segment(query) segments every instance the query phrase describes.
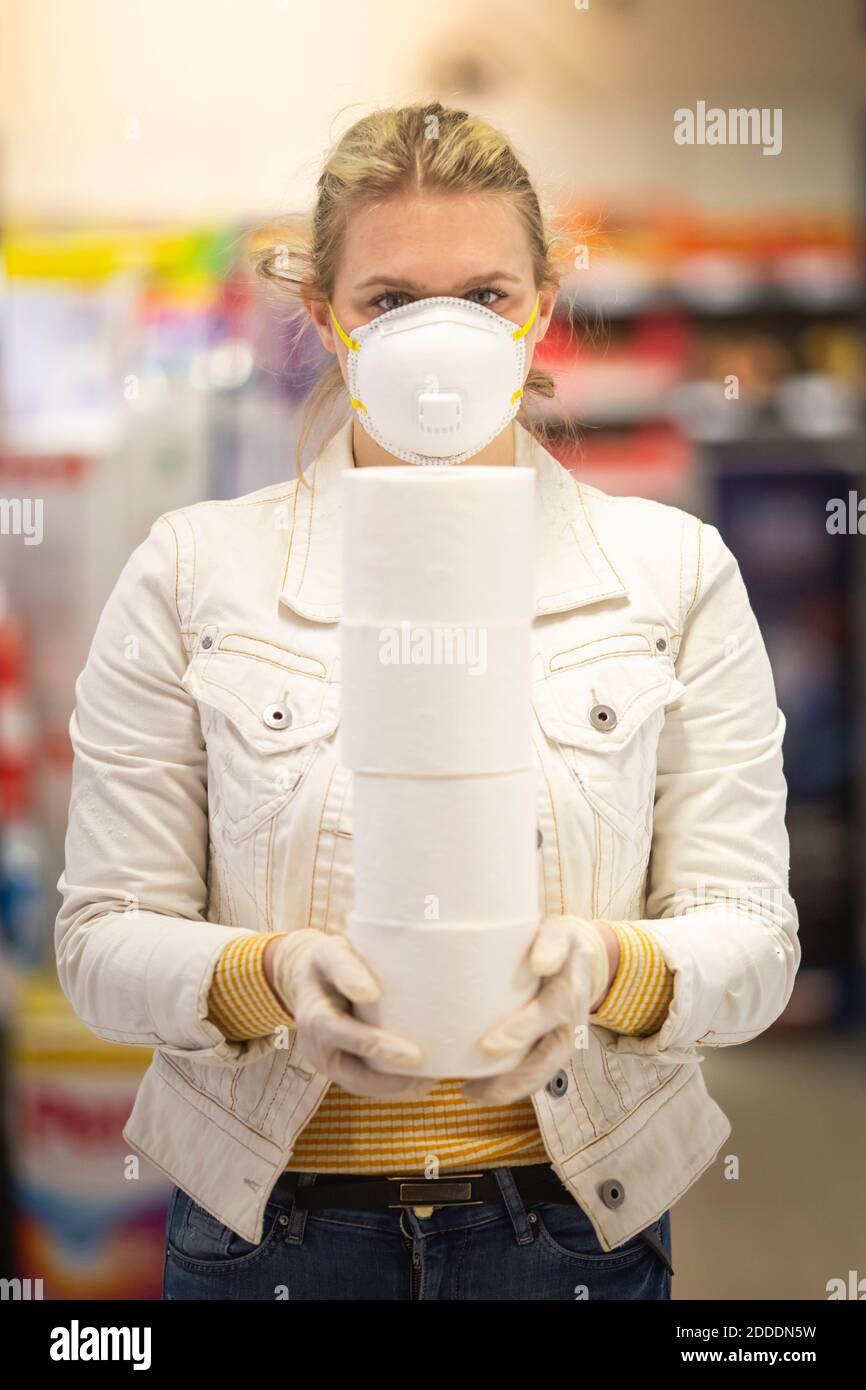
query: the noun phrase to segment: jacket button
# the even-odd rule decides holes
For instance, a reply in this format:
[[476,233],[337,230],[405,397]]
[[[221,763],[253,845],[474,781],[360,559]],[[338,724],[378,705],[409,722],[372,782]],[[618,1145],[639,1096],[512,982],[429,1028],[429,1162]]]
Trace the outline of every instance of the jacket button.
[[546,1089],[549,1094],[557,1098],[565,1094],[568,1088],[568,1076],[565,1070],[559,1069],[547,1084]]
[[206,636],[201,640],[201,645],[203,649],[209,649],[213,644],[213,638],[210,636]]
[[656,647],[659,652],[663,652],[667,650],[667,643],[666,639],[662,638],[658,638],[656,642]]
[[277,704],[267,706],[263,713],[263,720],[269,727],[277,729],[285,728],[290,726],[292,722],[292,716],[290,711],[285,706]]
[[537,849],[541,849],[543,842],[543,833],[541,830],[540,825],[537,829],[537,840],[536,838]]
[[600,1194],[603,1202],[607,1207],[615,1209],[622,1205],[624,1198],[624,1185],[618,1180],[614,1179],[605,1181],[600,1188]]
[[610,731],[616,726],[617,718],[615,711],[609,705],[597,704],[590,711],[590,721],[595,728],[605,732]]

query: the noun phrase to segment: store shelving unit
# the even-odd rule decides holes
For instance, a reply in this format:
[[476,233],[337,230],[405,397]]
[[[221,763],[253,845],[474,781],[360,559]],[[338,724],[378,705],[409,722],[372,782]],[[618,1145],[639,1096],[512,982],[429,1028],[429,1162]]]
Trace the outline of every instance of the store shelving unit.
[[[779,1026],[862,1022],[866,968],[862,844],[866,783],[862,747],[866,593],[862,542],[827,531],[827,502],[852,490],[864,498],[864,301],[859,231],[834,221],[828,234],[809,221],[800,245],[794,217],[781,246],[777,227],[771,234],[756,224],[724,228],[715,247],[712,227],[702,225],[698,255],[691,246],[679,257],[668,234],[662,251],[650,235],[640,237],[644,260],[621,258],[623,293],[619,289],[616,247],[600,274],[567,279],[545,357],[557,380],[557,395],[534,413],[550,434],[549,448],[576,474],[607,491],[651,496],[686,508],[716,524],[737,557],[773,663],[779,702],[787,721],[785,745],[792,892],[799,907],[803,962],[791,1002]],[[734,376],[740,397],[725,394]]]

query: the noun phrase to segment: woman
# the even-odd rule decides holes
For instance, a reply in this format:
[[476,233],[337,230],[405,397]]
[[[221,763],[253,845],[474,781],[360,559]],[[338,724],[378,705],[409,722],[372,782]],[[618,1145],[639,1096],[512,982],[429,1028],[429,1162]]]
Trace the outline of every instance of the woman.
[[507,140],[479,119],[437,104],[377,112],[352,126],[329,157],[319,181],[310,242],[297,267],[285,247],[264,258],[263,272],[297,294],[336,363],[317,391],[316,408],[339,393],[350,413],[303,476],[228,502],[205,502],[161,515],[127,564],[101,616],[69,723],[76,758],[56,947],[61,984],[83,1020],[102,1038],[156,1049],[124,1133],[128,1144],[171,1176],[165,1298],[664,1299],[671,1293],[670,1207],[712,1162],[731,1127],[703,1084],[703,1049],[749,1041],[785,1009],[799,962],[796,909],[789,895],[782,733],[768,658],[735,561],[715,528],[672,506],[609,495],[575,481],[503,402],[471,463],[534,468],[538,535],[532,665],[542,923],[531,956],[540,992],[485,1044],[524,1061],[487,1080],[427,1079],[379,1070],[389,1059],[416,1065],[416,1046],[355,1020],[351,1003],[375,997],[377,982],[342,934],[351,899],[351,778],[337,760],[340,474],[347,468],[418,461],[409,441],[351,393],[359,330],[408,305],[455,305],[523,342],[523,395],[552,389],[531,358],[551,319],[557,286],[551,239],[528,175]]

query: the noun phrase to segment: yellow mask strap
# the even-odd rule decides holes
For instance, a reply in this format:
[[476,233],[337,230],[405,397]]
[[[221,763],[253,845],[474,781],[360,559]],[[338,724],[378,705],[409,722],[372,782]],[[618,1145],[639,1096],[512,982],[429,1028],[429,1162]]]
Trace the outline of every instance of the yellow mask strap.
[[[523,326],[515,330],[512,336],[515,341],[525,336],[529,331],[538,313],[540,302],[540,290],[536,296],[535,304],[529,318]],[[512,405],[521,398],[524,393],[523,388],[520,388],[513,393],[511,400]]]
[[538,313],[540,302],[540,290],[537,294],[535,304],[531,314],[523,326],[515,330],[512,336],[515,341],[525,336],[529,331]]
[[351,338],[345,331],[336,316],[330,301],[328,305],[331,318],[339,336],[349,350],[359,350],[361,345],[358,341]]

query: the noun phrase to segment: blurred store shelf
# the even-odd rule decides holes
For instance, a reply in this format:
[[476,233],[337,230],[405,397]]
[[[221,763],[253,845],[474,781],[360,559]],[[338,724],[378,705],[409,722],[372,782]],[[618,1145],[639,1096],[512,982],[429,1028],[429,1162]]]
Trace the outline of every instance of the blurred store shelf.
[[171,1185],[155,1168],[130,1151],[121,1136],[141,1079],[153,1055],[150,1049],[109,1044],[94,1036],[76,1016],[50,973],[37,973],[26,981],[8,1035],[12,1242],[15,1271],[20,1278],[41,1278],[45,1299],[160,1298],[165,1217]]

